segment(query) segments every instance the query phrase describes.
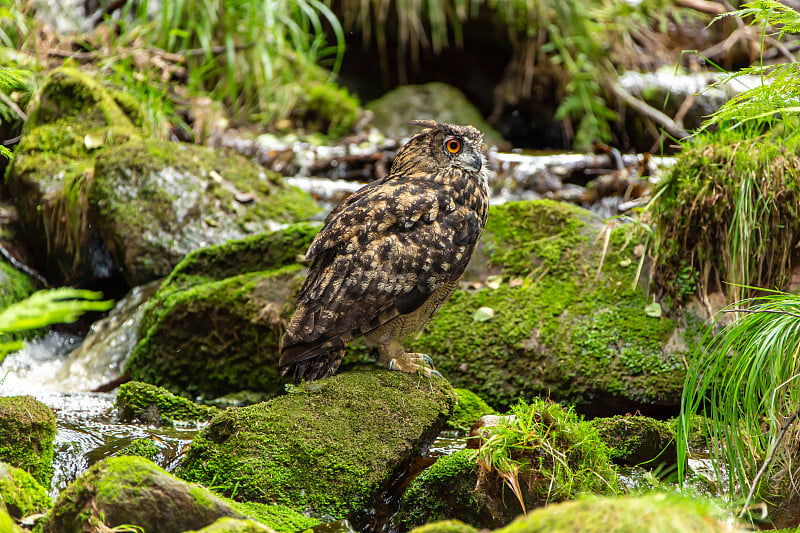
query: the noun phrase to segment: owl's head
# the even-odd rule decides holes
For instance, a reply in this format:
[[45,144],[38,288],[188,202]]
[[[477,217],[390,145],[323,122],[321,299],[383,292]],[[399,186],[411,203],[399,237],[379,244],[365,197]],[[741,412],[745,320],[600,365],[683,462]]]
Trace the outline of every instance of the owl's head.
[[418,171],[427,172],[434,172],[444,168],[455,167],[470,173],[479,173],[487,163],[483,149],[483,135],[474,127],[439,123],[431,120],[416,120],[409,123],[425,128],[420,132],[413,136],[399,152],[392,166],[392,172],[406,173],[411,168]]

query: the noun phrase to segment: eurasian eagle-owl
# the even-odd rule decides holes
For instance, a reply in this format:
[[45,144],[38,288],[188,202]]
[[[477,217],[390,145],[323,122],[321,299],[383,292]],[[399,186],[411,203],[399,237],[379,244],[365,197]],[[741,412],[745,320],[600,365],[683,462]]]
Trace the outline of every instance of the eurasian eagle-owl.
[[486,222],[489,202],[488,180],[490,172],[483,149],[482,134],[473,127],[442,124],[432,121],[413,121],[425,129],[411,138],[398,153],[387,176],[365,186],[350,196],[329,214],[306,254],[311,265],[298,299],[296,310],[282,339],[280,365],[283,375],[292,372],[294,384],[331,376],[340,365],[348,341],[361,336],[378,349],[380,363],[392,369],[430,374],[430,359],[425,354],[406,353],[401,343],[408,335],[421,329],[452,294],[469,261]]

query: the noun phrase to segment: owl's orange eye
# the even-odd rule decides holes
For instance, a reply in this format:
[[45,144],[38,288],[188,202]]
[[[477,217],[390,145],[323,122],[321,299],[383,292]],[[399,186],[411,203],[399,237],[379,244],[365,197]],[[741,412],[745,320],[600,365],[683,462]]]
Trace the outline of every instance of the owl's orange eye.
[[462,148],[462,144],[460,140],[456,138],[451,138],[446,141],[445,146],[448,152],[455,154],[459,152]]

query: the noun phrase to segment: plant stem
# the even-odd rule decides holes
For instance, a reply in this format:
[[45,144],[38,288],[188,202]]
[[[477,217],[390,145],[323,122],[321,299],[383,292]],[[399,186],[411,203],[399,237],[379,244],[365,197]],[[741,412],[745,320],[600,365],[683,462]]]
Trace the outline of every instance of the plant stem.
[[786,311],[763,309],[729,309],[721,311],[724,313],[769,313],[789,316],[797,318],[800,318],[800,314],[793,313]]
[[789,427],[800,415],[800,409],[792,414],[783,425],[780,432],[767,457],[754,478],[748,494],[738,518],[741,519],[748,508],[758,485],[767,468],[773,460],[779,446]]

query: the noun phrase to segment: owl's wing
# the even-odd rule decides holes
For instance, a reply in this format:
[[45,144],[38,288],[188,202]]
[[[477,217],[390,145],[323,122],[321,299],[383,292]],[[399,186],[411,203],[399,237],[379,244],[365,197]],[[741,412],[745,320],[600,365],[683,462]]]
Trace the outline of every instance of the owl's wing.
[[478,215],[470,209],[455,204],[446,190],[440,189],[432,182],[397,178],[358,193],[346,206],[330,216],[309,249],[307,257],[313,261],[298,301],[298,307],[283,340],[281,367],[319,355],[319,346],[342,346],[353,338],[370,332],[401,314],[410,313],[423,304],[432,293],[447,283],[458,279],[466,267],[483,225]]

